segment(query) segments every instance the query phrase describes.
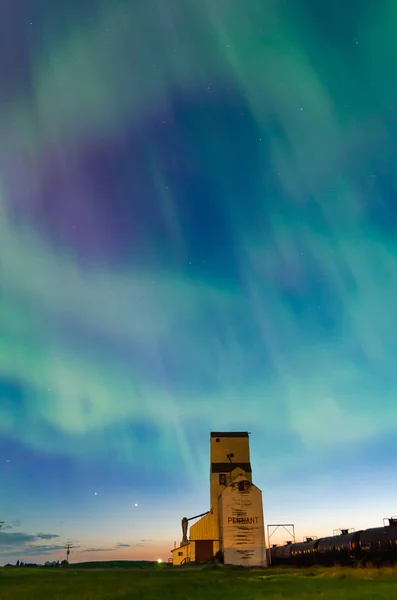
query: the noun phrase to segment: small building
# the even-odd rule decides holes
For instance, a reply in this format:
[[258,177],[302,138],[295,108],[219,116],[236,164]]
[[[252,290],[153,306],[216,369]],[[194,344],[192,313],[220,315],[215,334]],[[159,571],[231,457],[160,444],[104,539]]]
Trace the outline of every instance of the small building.
[[[194,517],[182,519],[182,540],[180,546],[171,550],[173,565],[177,566],[192,562],[209,562],[221,556],[225,564],[263,567],[267,566],[265,544],[262,493],[252,482],[252,472],[250,459],[249,436],[248,432],[212,432],[210,439],[211,460],[210,471],[210,510]],[[198,518],[200,519],[190,526],[190,536],[187,535],[188,523]]]

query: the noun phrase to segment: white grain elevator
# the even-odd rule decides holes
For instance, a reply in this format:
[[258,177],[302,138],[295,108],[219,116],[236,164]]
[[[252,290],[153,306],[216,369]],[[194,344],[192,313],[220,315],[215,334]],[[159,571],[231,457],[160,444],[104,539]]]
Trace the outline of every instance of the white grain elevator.
[[[261,490],[253,483],[250,457],[249,436],[248,432],[210,432],[210,510],[195,517],[186,518],[182,520],[183,539],[179,547],[172,549],[173,565],[179,565],[191,562],[206,562],[222,556],[224,564],[252,567],[267,567],[266,557],[262,494]],[[187,536],[188,521],[202,517],[191,526],[189,538]]]

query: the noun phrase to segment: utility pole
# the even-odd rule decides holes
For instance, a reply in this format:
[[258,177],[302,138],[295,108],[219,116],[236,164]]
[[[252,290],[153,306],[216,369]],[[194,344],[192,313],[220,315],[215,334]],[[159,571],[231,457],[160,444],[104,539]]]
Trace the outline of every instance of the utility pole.
[[66,559],[68,563],[69,561],[69,557],[71,548],[73,548],[73,546],[69,543],[68,542],[65,546],[66,552]]

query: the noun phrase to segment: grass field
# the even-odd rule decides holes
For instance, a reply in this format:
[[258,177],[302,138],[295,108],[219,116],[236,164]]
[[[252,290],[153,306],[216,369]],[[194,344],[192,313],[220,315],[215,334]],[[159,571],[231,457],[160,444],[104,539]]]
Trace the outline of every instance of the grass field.
[[397,600],[397,570],[387,569],[351,569],[347,568],[294,570],[273,568],[265,571],[248,571],[223,567],[210,569],[178,568],[138,569],[115,568],[111,569],[86,569],[76,568],[72,565],[65,569],[30,569],[24,568],[0,569],[0,600],[103,600],[107,599],[172,600],[206,599],[213,600],[280,600],[290,598],[300,600],[316,599],[325,600]]

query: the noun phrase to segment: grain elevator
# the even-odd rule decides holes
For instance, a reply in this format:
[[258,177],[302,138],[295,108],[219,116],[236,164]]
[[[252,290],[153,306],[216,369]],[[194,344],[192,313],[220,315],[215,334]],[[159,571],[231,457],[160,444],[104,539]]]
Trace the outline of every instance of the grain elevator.
[[[267,567],[266,560],[262,492],[252,481],[252,472],[250,458],[249,436],[248,432],[210,432],[210,510],[192,517],[182,519],[182,540],[180,546],[172,550],[172,563],[176,566],[192,562],[208,562],[216,558],[222,558],[225,564],[234,565]],[[189,522],[198,519],[192,524],[188,535]]]

